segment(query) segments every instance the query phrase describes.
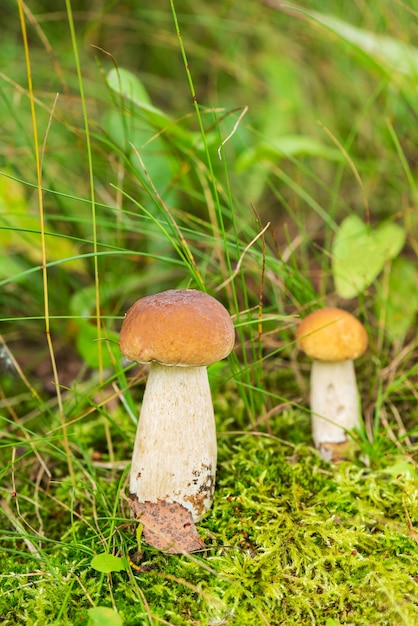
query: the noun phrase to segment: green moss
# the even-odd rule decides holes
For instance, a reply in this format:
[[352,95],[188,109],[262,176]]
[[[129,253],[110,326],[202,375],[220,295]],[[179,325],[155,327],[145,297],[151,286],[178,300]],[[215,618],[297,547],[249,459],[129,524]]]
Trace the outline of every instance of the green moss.
[[261,611],[269,623],[325,623],[328,617],[341,623],[374,624],[413,623],[418,618],[417,587],[418,561],[417,536],[409,529],[405,513],[405,506],[411,519],[418,519],[416,483],[409,480],[390,480],[386,474],[371,473],[348,464],[330,468],[307,449],[296,449],[290,457],[286,449],[272,439],[248,436],[235,441],[233,446],[223,448],[218,497],[214,513],[224,542],[241,548],[238,552],[227,551],[215,558],[223,564],[219,569],[221,578],[231,582],[223,597],[237,612],[236,623],[250,623],[257,611]]
[[[29,537],[39,551],[39,560],[30,556],[27,545],[11,526],[1,545],[8,555],[2,562],[0,613],[5,624],[27,624],[34,625],[87,623],[87,611],[93,603],[116,607],[127,626],[148,625],[162,620],[175,625],[215,624],[252,625],[256,623],[281,624],[341,624],[412,624],[418,621],[418,543],[414,524],[418,523],[418,488],[413,476],[395,476],[385,471],[373,471],[350,462],[333,467],[322,461],[314,451],[304,446],[291,446],[265,435],[225,435],[220,440],[217,488],[213,509],[199,527],[208,547],[204,553],[189,556],[164,555],[144,545],[142,570],[134,569],[104,576],[90,567],[91,556],[107,550],[119,555],[136,552],[134,524],[126,519],[123,499],[113,515],[111,504],[118,501],[121,475],[112,483],[107,475],[96,474],[96,492],[80,481],[75,492],[67,481],[51,487],[42,504],[51,516],[44,515],[44,538],[34,533]],[[35,526],[36,516],[28,501],[22,500],[24,516]],[[72,515],[62,504],[71,501]]]

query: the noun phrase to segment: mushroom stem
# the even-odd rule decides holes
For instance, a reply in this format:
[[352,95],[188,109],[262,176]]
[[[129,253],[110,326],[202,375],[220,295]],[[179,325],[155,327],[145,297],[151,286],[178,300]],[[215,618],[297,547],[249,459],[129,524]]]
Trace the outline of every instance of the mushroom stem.
[[206,366],[183,367],[179,366],[165,366],[152,361],[142,404],[134,447],[130,481],[130,492],[136,495],[139,502],[155,502],[159,500],[179,503],[192,513],[193,521],[198,521],[210,508],[213,498],[217,456],[216,426]]
[[311,372],[311,393],[310,404],[312,412],[312,430],[315,447],[320,448],[323,443],[340,443],[347,441],[347,432],[361,425],[359,405],[359,396],[357,388],[353,361],[349,360],[338,362],[330,362],[313,360]]

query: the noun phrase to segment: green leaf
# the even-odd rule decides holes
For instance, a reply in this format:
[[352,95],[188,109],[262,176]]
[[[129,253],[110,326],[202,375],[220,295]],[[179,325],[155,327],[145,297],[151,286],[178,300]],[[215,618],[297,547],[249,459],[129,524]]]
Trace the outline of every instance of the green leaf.
[[173,151],[169,141],[172,134],[178,135],[178,127],[164,112],[152,105],[150,98],[143,84],[137,76],[125,69],[111,69],[107,76],[107,86],[120,96],[121,100],[119,108],[108,111],[104,121],[105,130],[114,143],[128,155],[133,166],[146,185],[146,176],[144,168],[152,182],[166,202],[175,204],[175,195],[170,187],[170,183],[178,170],[178,159],[173,157]]
[[390,273],[387,290],[383,290],[379,293],[379,297],[377,303],[379,310],[384,310],[385,330],[387,337],[392,341],[396,340],[402,341],[413,323],[418,309],[418,293],[416,286],[418,283],[418,272],[416,264],[405,258],[399,258],[393,261]]
[[[155,136],[155,131],[162,131],[161,137],[165,139],[176,140],[176,145],[186,150],[191,148],[198,149],[202,148],[201,141],[202,141],[200,133],[190,132],[182,128],[177,121],[173,121],[165,112],[154,106],[143,84],[136,75],[122,68],[113,69],[107,74],[106,81],[108,86],[120,99],[119,105],[121,113],[125,115],[124,123],[130,127],[128,115],[137,122],[137,116],[152,129]],[[212,135],[208,134],[208,138],[218,136],[212,133]]]
[[[43,261],[41,243],[41,226],[39,214],[32,212],[26,198],[24,185],[18,181],[3,174],[0,178],[0,245],[9,250],[20,253],[36,264],[41,265]],[[79,253],[77,247],[73,241],[64,237],[55,235],[54,228],[45,222],[46,248],[47,261],[64,261],[68,258],[73,260],[64,263],[64,268],[83,274],[87,273],[84,259],[76,258]]]
[[374,281],[383,269],[386,262],[396,257],[403,247],[406,235],[403,228],[393,223],[387,223],[374,229],[368,226],[356,215],[352,215],[344,219],[336,233],[332,249],[332,270],[336,291],[343,298],[349,299],[357,296]]
[[147,121],[137,117],[128,117],[124,112],[111,110],[106,117],[105,124],[107,133],[113,142],[122,150],[129,155],[131,163],[142,179],[146,182],[144,167],[154,185],[167,202],[171,200],[164,195],[164,190],[168,189],[172,179],[178,169],[178,163],[173,157],[169,144],[158,135],[155,130]]
[[[19,282],[27,279],[24,273],[25,267],[23,263],[22,263],[17,255],[8,254],[0,253],[0,279],[8,279],[13,276],[13,282]],[[16,278],[17,275],[20,278]]]
[[331,16],[312,11],[302,10],[295,8],[309,17],[352,45],[366,55],[385,71],[389,79],[396,72],[407,75],[416,81],[418,78],[418,49],[415,47],[405,42],[386,35],[380,35],[370,31],[356,27],[347,22]]
[[269,141],[261,142],[255,146],[245,151],[238,159],[236,165],[237,171],[241,171],[262,161],[273,162],[288,157],[320,157],[334,161],[338,161],[342,160],[342,153],[335,149],[329,147],[316,140],[304,135],[284,135],[275,139]]
[[108,72],[106,79],[107,85],[116,93],[138,104],[138,105],[145,104],[152,105],[147,91],[143,84],[137,76],[128,70],[121,68],[114,68]]
[[393,462],[382,470],[384,473],[388,473],[393,476],[397,478],[403,478],[407,480],[414,480],[417,476],[417,471],[415,465],[405,456],[394,456],[391,460]]
[[95,607],[88,610],[89,621],[88,622],[88,626],[123,626],[123,621],[121,617],[117,612],[110,608],[106,607]]
[[139,522],[136,529],[136,538],[138,546],[138,550],[141,550],[142,539],[143,531],[143,525]]
[[127,566],[126,559],[122,557],[117,557],[113,555],[105,553],[101,553],[92,558],[91,567],[97,571],[104,573],[117,572],[126,570]]
[[122,68],[110,70],[106,77],[106,81],[109,88],[125,100],[127,100],[143,111],[149,123],[155,127],[162,128],[172,124],[172,120],[160,109],[152,105],[150,98],[144,86],[138,77],[131,72]]

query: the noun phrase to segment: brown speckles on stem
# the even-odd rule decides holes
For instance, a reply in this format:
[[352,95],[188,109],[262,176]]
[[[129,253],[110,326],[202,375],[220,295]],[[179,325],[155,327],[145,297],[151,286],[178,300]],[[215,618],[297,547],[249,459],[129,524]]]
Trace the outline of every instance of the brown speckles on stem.
[[201,468],[193,471],[193,483],[197,488],[194,493],[187,495],[183,495],[183,500],[191,503],[194,509],[200,517],[208,509],[208,504],[213,500],[214,488],[214,474],[212,469],[212,465],[209,465],[202,463]]

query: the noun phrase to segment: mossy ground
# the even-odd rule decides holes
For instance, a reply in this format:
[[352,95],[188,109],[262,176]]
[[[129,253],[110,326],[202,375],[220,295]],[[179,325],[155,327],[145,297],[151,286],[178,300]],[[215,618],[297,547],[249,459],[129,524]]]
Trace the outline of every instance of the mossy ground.
[[[189,556],[165,555],[142,544],[141,560],[136,559],[135,525],[129,520],[124,497],[127,471],[121,461],[114,471],[96,465],[91,459],[102,427],[96,422],[79,430],[78,442],[86,446],[84,458],[75,459],[75,489],[63,474],[63,458],[52,460],[43,441],[44,457],[55,477],[48,481],[29,448],[14,465],[13,473],[17,495],[10,492],[3,502],[5,515],[11,515],[8,534],[3,537],[0,614],[5,625],[89,624],[87,611],[94,603],[115,608],[126,626],[157,624],[191,625],[318,624],[418,624],[418,533],[413,526],[418,524],[418,483],[416,473],[405,457],[386,457],[386,467],[369,468],[357,457],[333,466],[326,462],[306,443],[292,443],[265,432],[236,434],[220,429],[218,478],[214,506],[198,528],[207,545],[207,551]],[[131,564],[125,571],[101,574],[90,566],[93,555],[105,552],[130,556]],[[268,429],[281,434],[297,423],[301,439],[309,430],[308,415],[289,411],[275,417]],[[122,459],[126,445],[119,451]]]

